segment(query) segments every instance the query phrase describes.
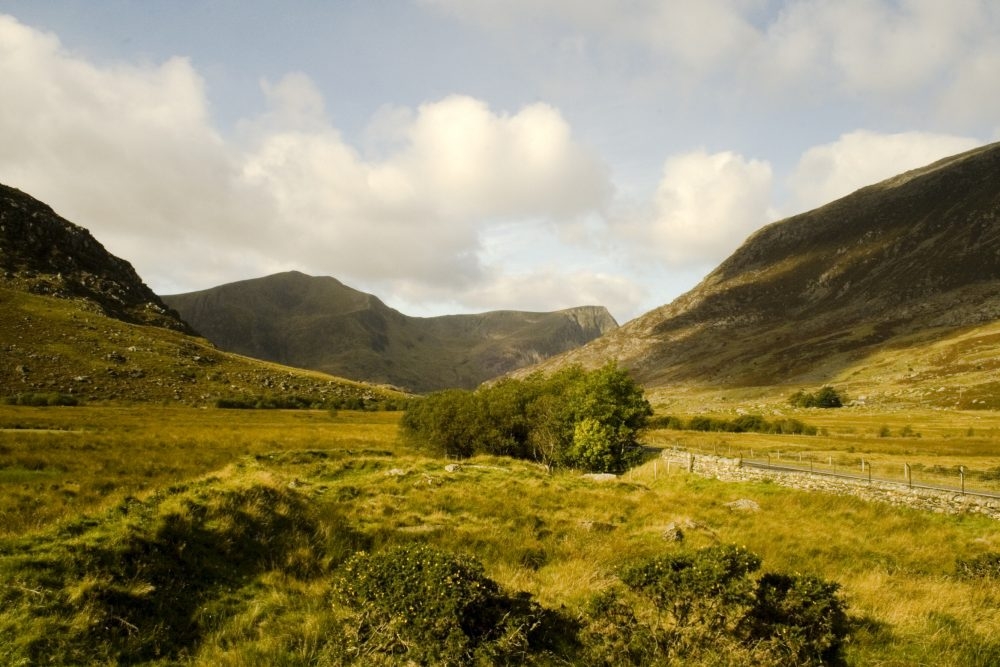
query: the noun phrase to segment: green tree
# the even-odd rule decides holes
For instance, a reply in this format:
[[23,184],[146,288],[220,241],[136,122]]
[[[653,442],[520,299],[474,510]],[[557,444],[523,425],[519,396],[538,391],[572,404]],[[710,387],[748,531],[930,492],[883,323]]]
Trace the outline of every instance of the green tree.
[[481,414],[475,395],[470,392],[459,390],[447,390],[431,394],[420,400],[412,403],[403,417],[402,424],[404,431],[421,446],[444,456],[464,458],[472,456],[475,451],[475,443],[480,440],[483,432]]
[[636,384],[627,371],[610,362],[600,369],[586,374],[569,389],[566,406],[572,415],[573,431],[573,452],[586,453],[583,458],[570,457],[575,465],[592,471],[619,472],[640,460],[641,454],[638,438],[653,410],[645,397],[642,388]]

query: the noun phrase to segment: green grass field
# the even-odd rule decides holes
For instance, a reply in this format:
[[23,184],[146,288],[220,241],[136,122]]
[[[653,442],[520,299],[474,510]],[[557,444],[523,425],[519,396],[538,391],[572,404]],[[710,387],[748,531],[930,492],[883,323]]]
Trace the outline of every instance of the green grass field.
[[[357,549],[372,552],[418,543],[477,558],[489,578],[571,618],[580,617],[595,593],[615,584],[622,565],[642,557],[717,544],[742,545],[763,558],[764,569],[815,575],[840,584],[854,627],[843,652],[848,665],[994,665],[1000,662],[1000,588],[993,579],[969,580],[956,576],[956,562],[1000,550],[1000,523],[978,516],[944,516],[894,508],[853,498],[797,491],[774,484],[726,484],[647,464],[611,482],[597,482],[567,470],[550,474],[529,462],[476,457],[449,473],[446,463],[407,449],[396,436],[399,413],[229,410],[153,407],[0,408],[0,417],[0,660],[29,665],[43,647],[58,662],[80,662],[217,665],[348,664],[396,664],[390,659],[352,654],[350,626],[331,599],[337,567]],[[932,411],[880,414],[851,410],[804,412],[796,416],[823,429],[820,436],[787,436],[654,431],[646,437],[649,445],[799,452],[828,457],[866,456],[888,466],[908,462],[986,469],[1000,467],[1000,414]],[[176,549],[172,566],[202,582],[182,581],[150,556],[150,544]],[[119,572],[109,554],[128,554],[146,566]],[[744,497],[760,504],[761,512],[736,513],[725,504]],[[683,546],[663,539],[671,523],[684,527]],[[270,539],[281,543],[280,557],[255,551]],[[172,632],[148,616],[173,613]],[[190,526],[228,536],[219,544]],[[898,435],[906,425],[921,437]],[[240,530],[237,515],[255,529]],[[102,654],[93,642],[107,642]]]

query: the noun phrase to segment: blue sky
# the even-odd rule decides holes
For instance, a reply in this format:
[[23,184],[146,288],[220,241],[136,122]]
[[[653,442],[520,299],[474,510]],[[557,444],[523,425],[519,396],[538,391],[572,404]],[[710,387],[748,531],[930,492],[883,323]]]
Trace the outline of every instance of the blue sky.
[[576,0],[449,0],[308,2],[204,1],[0,0],[0,181],[29,192],[93,233],[110,251],[131,261],[154,290],[164,295],[292,269],[338,278],[414,316],[502,309],[548,310],[593,303],[606,305],[621,323],[689,289],[763,224],[821,205],[867,184],[1000,137],[1000,4],[990,0],[741,0],[580,2]]

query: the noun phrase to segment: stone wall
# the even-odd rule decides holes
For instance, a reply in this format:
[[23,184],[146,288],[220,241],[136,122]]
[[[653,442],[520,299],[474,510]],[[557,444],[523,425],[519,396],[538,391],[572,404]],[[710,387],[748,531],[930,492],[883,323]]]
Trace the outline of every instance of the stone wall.
[[964,494],[959,492],[911,487],[903,483],[874,480],[839,478],[818,473],[763,469],[744,466],[741,459],[668,451],[663,451],[662,456],[669,469],[680,470],[723,481],[744,481],[757,482],[767,480],[796,489],[855,496],[867,500],[928,511],[953,514],[964,513],[980,513],[1000,521],[1000,499]]

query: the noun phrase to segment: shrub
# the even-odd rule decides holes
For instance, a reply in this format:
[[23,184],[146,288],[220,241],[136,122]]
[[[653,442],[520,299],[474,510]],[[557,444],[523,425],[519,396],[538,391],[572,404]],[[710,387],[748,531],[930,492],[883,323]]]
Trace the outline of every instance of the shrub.
[[357,615],[358,656],[374,653],[394,656],[398,661],[422,664],[521,664],[530,654],[548,651],[557,636],[569,628],[557,615],[544,610],[526,594],[509,594],[484,574],[482,566],[476,560],[423,545],[405,545],[375,554],[359,553],[344,564],[336,589],[339,596]]
[[827,385],[822,387],[815,394],[803,392],[801,389],[789,397],[789,403],[794,406],[808,408],[812,407],[827,408],[841,408],[846,400],[840,392],[831,386]]
[[48,393],[21,393],[6,398],[5,402],[10,405],[17,405],[38,407],[57,406],[75,406],[79,405],[79,400],[74,396],[57,392],[50,392]]
[[803,665],[836,663],[849,628],[845,607],[838,595],[839,585],[808,576],[769,574],[754,578],[762,559],[743,548],[727,545],[646,558],[624,568],[619,577],[628,590],[612,588],[595,595],[587,611],[588,623],[581,634],[587,665],[709,664]]
[[791,665],[811,665],[830,664],[838,659],[842,643],[848,632],[848,621],[843,603],[838,596],[839,585],[808,576],[767,573],[757,583],[753,605],[746,619],[747,640],[758,643],[770,653],[775,663]]

